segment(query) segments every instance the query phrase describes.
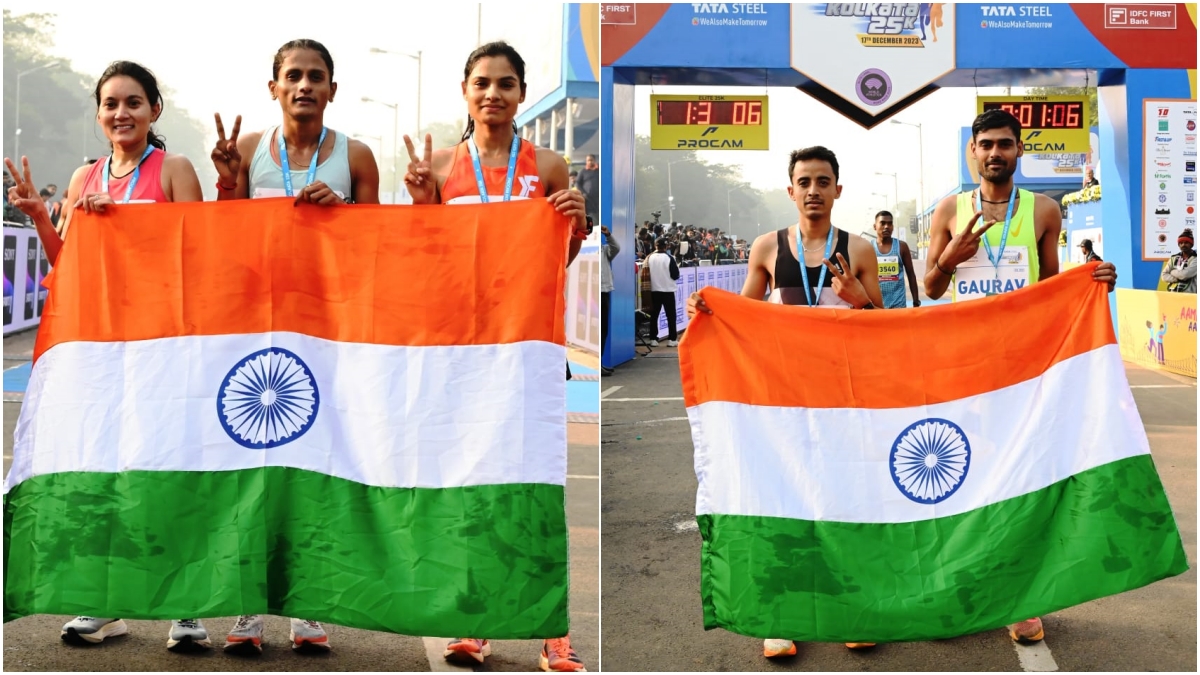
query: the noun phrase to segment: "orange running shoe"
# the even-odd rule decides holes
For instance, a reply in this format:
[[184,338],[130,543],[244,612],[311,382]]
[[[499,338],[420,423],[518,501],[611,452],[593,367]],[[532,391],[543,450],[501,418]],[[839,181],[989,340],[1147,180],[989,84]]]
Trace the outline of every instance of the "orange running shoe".
[[450,641],[444,653],[445,660],[455,663],[470,665],[477,663],[482,664],[485,658],[490,655],[490,645],[487,639],[460,638]]
[[1038,642],[1044,639],[1044,631],[1042,623],[1038,617],[1016,623],[1009,626],[1009,631],[1011,639],[1015,642],[1026,644],[1030,644]]
[[587,672],[586,667],[571,646],[568,635],[562,638],[550,639],[545,640],[540,657],[540,666],[542,671],[565,672]]
[[765,658],[777,658],[797,655],[797,649],[795,644],[792,640],[776,639],[764,639],[763,654]]

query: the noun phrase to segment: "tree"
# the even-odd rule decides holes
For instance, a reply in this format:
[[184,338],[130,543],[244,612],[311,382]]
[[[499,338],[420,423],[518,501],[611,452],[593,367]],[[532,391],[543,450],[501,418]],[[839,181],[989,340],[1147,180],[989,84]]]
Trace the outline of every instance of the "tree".
[[1026,89],[1026,95],[1033,96],[1081,96],[1086,95],[1088,99],[1088,117],[1087,128],[1098,127],[1098,89],[1094,87],[1031,87]]
[[[3,140],[4,155],[16,161],[17,102],[16,98],[18,74],[28,72],[20,81],[20,154],[29,157],[34,179],[40,187],[53,182],[59,186],[59,195],[65,194],[70,177],[83,163],[84,157],[95,158],[110,153],[109,143],[95,125],[97,105],[93,94],[97,75],[87,75],[71,69],[67,63],[48,54],[45,50],[53,45],[54,14],[27,14],[15,16],[4,9],[3,119],[5,132]],[[215,198],[216,171],[208,160],[210,149],[205,142],[208,128],[182,110],[174,108],[170,90],[160,83],[164,101],[164,112],[154,129],[166,138],[169,151],[189,157],[195,166],[208,198]]]

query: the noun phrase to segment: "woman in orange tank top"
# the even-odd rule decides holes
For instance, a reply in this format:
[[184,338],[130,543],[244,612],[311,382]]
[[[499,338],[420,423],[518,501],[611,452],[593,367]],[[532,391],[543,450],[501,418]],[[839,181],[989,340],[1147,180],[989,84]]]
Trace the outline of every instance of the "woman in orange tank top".
[[[568,265],[574,260],[587,233],[584,198],[581,193],[570,188],[567,164],[556,152],[536,146],[519,138],[514,121],[519,104],[524,102],[526,90],[524,61],[512,47],[503,42],[493,42],[477,48],[467,60],[462,85],[463,96],[468,105],[469,121],[461,142],[454,147],[432,151],[432,137],[426,134],[424,152],[419,160],[411,138],[404,136],[411,160],[404,180],[415,204],[487,203],[511,199],[546,198],[561,213],[574,219],[575,229],[570,243]],[[585,671],[585,666],[571,646],[569,636],[545,639],[539,661],[543,670],[562,672]],[[483,662],[490,653],[488,639],[460,638],[449,642],[444,653],[445,660],[472,665]],[[481,175],[476,177],[476,155]]]
[[[513,199],[545,197],[561,213],[575,219],[575,231],[570,246],[568,264],[574,260],[587,233],[584,201],[580,192],[570,190],[567,164],[556,152],[536,146],[518,137],[515,122],[518,107],[526,98],[525,63],[515,49],[503,42],[493,42],[477,48],[467,60],[462,88],[469,115],[467,127],[461,142],[453,147],[433,151],[431,135],[426,135],[424,152],[419,159],[411,137],[404,136],[411,161],[404,180],[415,204],[449,204],[500,201],[508,195]],[[471,144],[476,147],[487,196],[482,198],[474,169]],[[514,144],[518,147],[515,162],[510,161]],[[508,177],[510,163],[513,176]]]
[[166,153],[164,140],[153,132],[152,126],[162,112],[163,100],[154,75],[142,65],[127,61],[116,61],[109,66],[98,81],[94,94],[97,106],[97,122],[111,143],[112,155],[93,164],[86,164],[75,171],[63,200],[64,207],[58,231],[51,222],[49,213],[34,187],[27,158],[22,158],[23,170],[19,173],[11,160],[6,159],[6,165],[16,182],[8,197],[14,205],[32,218],[50,264],[55,262],[70,224],[75,209],[104,211],[106,206],[120,202],[202,201],[202,194],[196,171],[189,160],[181,155]]

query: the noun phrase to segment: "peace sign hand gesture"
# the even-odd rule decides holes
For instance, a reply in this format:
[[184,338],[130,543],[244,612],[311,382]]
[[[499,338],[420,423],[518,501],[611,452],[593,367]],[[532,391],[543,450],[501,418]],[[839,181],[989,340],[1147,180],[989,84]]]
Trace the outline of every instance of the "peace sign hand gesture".
[[49,221],[49,213],[37,190],[34,185],[27,156],[22,158],[23,173],[19,173],[11,159],[5,157],[5,164],[10,175],[15,180],[15,185],[8,190],[8,202],[31,218],[35,218],[44,213]]
[[[850,304],[857,310],[871,303],[870,299],[863,285],[850,271],[849,265],[841,253],[836,253],[838,265],[834,265],[828,258],[823,261],[832,276],[832,289],[841,299]],[[817,289],[817,301],[819,304],[819,295],[822,289]]]
[[410,159],[404,179],[407,188],[415,204],[431,204],[437,202],[436,183],[432,173],[432,136],[426,133],[423,156],[419,160],[412,139],[407,135],[403,136]]
[[241,116],[237,115],[229,140],[225,139],[225,133],[220,114],[215,112],[218,139],[216,145],[211,155],[212,160],[217,171],[219,184],[229,189],[236,188],[242,159],[237,147],[237,143],[241,122]]
[[976,224],[983,216],[983,211],[977,211],[963,230],[952,237],[940,259],[939,266],[951,271],[959,265],[969,260],[976,255],[983,237],[987,231],[999,221],[987,222],[977,231],[973,229]]

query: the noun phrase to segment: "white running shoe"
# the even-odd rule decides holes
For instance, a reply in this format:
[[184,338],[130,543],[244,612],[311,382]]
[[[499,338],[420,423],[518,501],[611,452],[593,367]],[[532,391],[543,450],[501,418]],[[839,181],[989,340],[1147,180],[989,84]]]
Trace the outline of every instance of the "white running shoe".
[[259,615],[243,615],[238,617],[237,621],[227,637],[224,647],[224,651],[233,653],[250,654],[262,654],[263,618]]
[[331,649],[326,632],[319,622],[315,621],[292,618],[290,622],[291,629],[289,638],[292,642],[292,649],[301,651],[307,647],[323,651],[330,651]]
[[211,641],[203,624],[198,619],[182,619],[172,621],[167,644],[167,649],[176,652],[185,652],[211,648]]
[[679,343],[675,340],[670,340],[666,343],[668,347],[677,347]]
[[651,340],[650,342],[650,346],[655,347],[659,346],[659,344],[657,340]]
[[96,618],[85,616],[79,616],[64,625],[61,634],[61,640],[73,644],[97,644],[109,637],[130,633],[128,627],[121,618]]

